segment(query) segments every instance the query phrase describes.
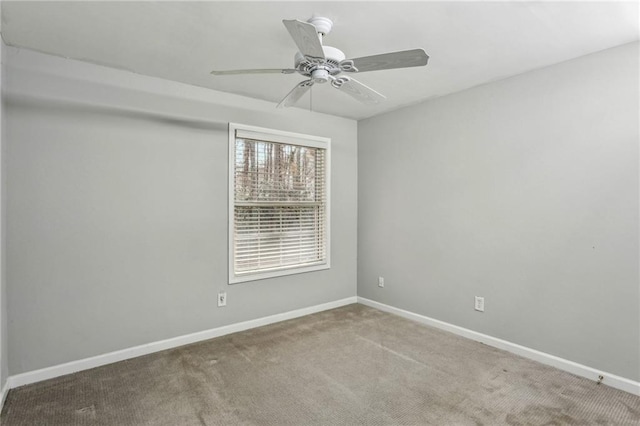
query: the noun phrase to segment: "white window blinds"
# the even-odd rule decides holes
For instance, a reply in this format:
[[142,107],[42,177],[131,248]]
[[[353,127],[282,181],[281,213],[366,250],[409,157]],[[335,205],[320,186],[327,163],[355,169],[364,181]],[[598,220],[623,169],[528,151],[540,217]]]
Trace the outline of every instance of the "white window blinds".
[[238,128],[230,125],[231,174],[232,218],[230,225],[230,250],[230,281],[235,282],[318,269],[328,266],[328,140],[281,132],[273,133],[260,129]]

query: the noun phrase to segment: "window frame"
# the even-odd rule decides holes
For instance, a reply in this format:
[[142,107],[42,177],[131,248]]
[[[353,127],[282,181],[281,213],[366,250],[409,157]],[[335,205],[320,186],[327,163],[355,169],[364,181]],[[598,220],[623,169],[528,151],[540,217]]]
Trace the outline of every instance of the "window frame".
[[[228,277],[229,284],[234,284],[309,272],[330,269],[330,242],[331,238],[330,226],[331,184],[330,180],[331,172],[331,139],[329,138],[272,129],[235,123],[229,123],[228,132],[229,137],[228,150]],[[235,185],[236,139],[238,134],[243,138],[275,143],[324,149],[325,161],[325,230],[325,248],[326,258],[325,262],[309,266],[292,266],[272,271],[252,272],[247,272],[237,275],[235,269],[235,240],[234,236],[235,226]]]

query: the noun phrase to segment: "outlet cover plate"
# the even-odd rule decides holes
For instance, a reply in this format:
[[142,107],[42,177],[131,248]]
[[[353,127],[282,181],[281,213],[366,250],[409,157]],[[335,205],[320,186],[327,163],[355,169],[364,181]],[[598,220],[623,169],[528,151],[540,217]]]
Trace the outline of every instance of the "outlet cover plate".
[[476,296],[475,297],[475,304],[474,308],[475,310],[480,312],[484,312],[484,297]]
[[218,307],[222,307],[226,306],[227,300],[227,293],[225,292],[219,292],[218,295]]

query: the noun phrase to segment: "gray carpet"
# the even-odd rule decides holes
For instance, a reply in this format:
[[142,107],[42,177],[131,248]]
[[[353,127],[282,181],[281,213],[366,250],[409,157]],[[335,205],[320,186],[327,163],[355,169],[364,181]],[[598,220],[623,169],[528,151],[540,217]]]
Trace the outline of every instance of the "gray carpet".
[[0,420],[3,425],[397,425],[603,425],[638,425],[640,421],[640,397],[611,388],[466,339],[361,305],[345,307],[93,369],[10,390]]

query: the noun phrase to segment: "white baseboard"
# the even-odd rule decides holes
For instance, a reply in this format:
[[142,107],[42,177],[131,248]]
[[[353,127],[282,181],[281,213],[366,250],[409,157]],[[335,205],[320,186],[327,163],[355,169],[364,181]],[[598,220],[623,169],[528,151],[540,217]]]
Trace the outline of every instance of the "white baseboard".
[[7,380],[4,385],[0,391],[0,413],[1,413],[4,406],[5,400],[7,396],[9,389],[9,380]]
[[359,303],[440,329],[510,352],[559,369],[581,377],[597,381],[600,375],[604,377],[602,383],[611,387],[625,391],[635,395],[640,395],[640,383],[629,379],[595,369],[581,364],[510,342],[461,327],[428,317],[361,297],[356,297]]
[[354,296],[348,298],[274,315],[220,327],[164,340],[137,346],[96,356],[11,376],[8,379],[6,388],[10,389],[80,371],[105,365],[124,360],[209,339],[291,319],[355,303],[358,299]]
[[274,315],[181,336],[62,364],[12,376],[9,377],[0,394],[0,411],[9,389],[124,360],[221,336],[287,320],[355,303],[359,303],[471,339],[533,360],[588,379],[597,380],[600,375],[604,376],[603,384],[640,396],[640,383],[629,379],[605,372],[552,355],[448,323],[361,297],[348,298]]

